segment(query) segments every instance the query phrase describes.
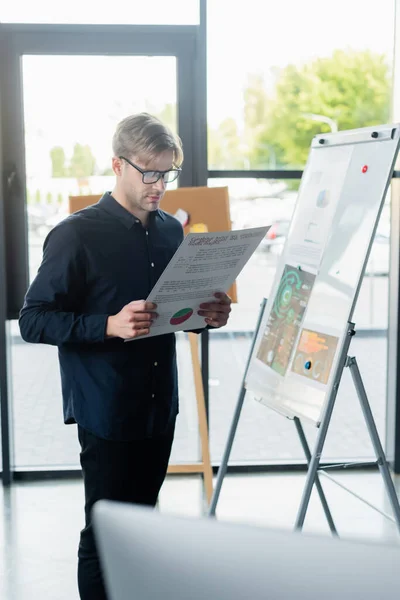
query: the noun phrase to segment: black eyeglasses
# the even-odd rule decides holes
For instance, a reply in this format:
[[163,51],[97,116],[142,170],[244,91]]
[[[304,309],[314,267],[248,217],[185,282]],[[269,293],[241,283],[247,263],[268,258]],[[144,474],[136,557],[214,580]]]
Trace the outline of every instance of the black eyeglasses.
[[181,168],[177,168],[165,171],[145,170],[142,169],[123,156],[119,156],[120,159],[124,160],[142,174],[142,182],[145,184],[152,184],[158,182],[161,177],[166,185],[176,180],[181,172]]

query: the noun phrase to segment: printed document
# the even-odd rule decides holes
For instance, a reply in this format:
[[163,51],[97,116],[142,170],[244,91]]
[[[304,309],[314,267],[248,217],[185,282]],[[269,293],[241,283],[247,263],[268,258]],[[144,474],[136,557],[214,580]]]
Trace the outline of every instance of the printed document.
[[152,325],[149,334],[132,340],[186,330],[202,329],[206,326],[205,317],[197,315],[201,303],[218,301],[213,294],[217,292],[227,292],[268,231],[269,226],[242,230],[211,233],[188,233],[146,300],[156,304],[158,317]]

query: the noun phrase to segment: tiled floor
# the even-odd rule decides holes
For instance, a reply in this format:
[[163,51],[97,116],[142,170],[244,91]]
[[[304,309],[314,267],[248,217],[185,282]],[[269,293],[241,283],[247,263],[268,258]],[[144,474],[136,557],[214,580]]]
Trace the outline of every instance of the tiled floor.
[[[16,484],[10,489],[0,490],[0,504],[3,515],[0,525],[0,599],[5,600],[78,600],[76,584],[76,550],[83,517],[83,490],[81,481]],[[225,479],[217,511],[220,519],[250,523],[265,527],[292,529],[294,523],[304,484],[304,474],[284,474],[230,475]],[[400,537],[394,524],[331,482],[324,479],[323,484],[340,537],[366,539],[377,542],[400,543]],[[165,483],[160,499],[160,511],[197,517],[201,515],[202,507],[201,481],[196,477],[170,476]],[[376,472],[348,472],[335,474],[336,478],[382,510],[391,513],[381,478]],[[304,530],[330,535],[318,497],[313,493]],[[394,483],[400,491],[400,479]]]

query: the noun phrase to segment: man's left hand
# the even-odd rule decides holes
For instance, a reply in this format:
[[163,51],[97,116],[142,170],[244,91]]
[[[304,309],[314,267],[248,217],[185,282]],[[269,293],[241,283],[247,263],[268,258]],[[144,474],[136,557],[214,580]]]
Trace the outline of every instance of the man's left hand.
[[204,316],[207,324],[214,328],[218,328],[227,324],[231,310],[231,299],[227,294],[220,292],[215,293],[216,301],[214,302],[200,304],[200,309],[197,313],[201,316]]

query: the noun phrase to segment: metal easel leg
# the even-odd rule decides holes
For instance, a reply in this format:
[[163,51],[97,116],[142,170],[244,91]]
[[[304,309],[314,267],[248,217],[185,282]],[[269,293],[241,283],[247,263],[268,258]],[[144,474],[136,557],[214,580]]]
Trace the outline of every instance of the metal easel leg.
[[301,530],[303,526],[311,495],[313,486],[316,481],[320,460],[331,418],[343,370],[346,365],[349,348],[352,336],[354,335],[354,323],[348,323],[348,327],[346,339],[342,349],[340,358],[336,370],[336,374],[334,382],[327,404],[325,412],[320,425],[316,443],[309,465],[306,482],[301,501],[300,506],[295,523],[295,529]]
[[265,308],[267,300],[263,299],[261,306],[248,357],[235,410],[234,415],[229,432],[227,441],[219,469],[207,516],[215,516],[217,504],[218,502],[223,481],[226,474],[228,463],[240,416],[244,400],[246,394],[245,383],[248,369],[252,355],[261,322]]
[[400,507],[399,502],[393,482],[390,473],[386,458],[378,433],[365,389],[355,356],[347,358],[347,365],[350,370],[355,387],[361,406],[368,430],[374,449],[377,460],[377,464],[381,473],[394,515],[395,521],[400,533]]
[[[332,534],[334,535],[338,535],[325,495],[319,478],[318,473],[316,473],[315,483],[320,499],[324,512]],[[294,421],[299,437],[300,441],[309,466],[310,465],[311,459],[311,454],[305,434],[301,423],[298,417],[294,417]]]

